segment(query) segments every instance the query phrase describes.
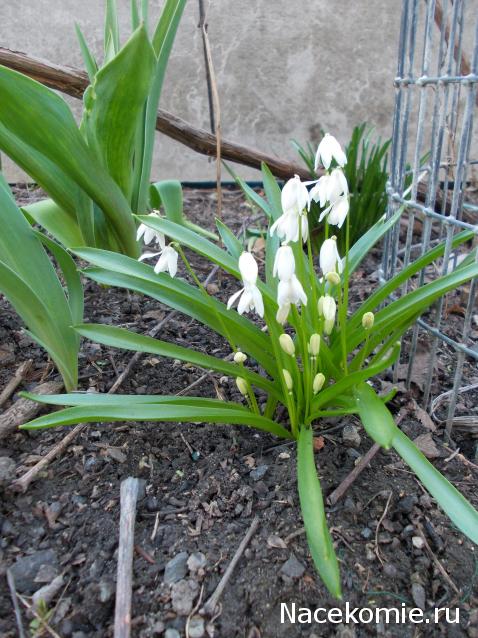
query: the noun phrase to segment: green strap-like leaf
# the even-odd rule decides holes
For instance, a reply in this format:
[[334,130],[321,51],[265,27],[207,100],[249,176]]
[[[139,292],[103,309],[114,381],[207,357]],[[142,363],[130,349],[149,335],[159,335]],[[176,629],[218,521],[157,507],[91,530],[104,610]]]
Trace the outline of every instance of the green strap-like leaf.
[[142,125],[144,108],[150,89],[155,63],[155,56],[144,26],[140,26],[132,35],[126,44],[112,60],[97,72],[92,88],[90,99],[86,100],[82,126],[87,138],[89,147],[94,150],[99,160],[121,189],[126,199],[131,202],[133,187],[132,181],[133,173],[133,160],[137,131]]
[[242,424],[271,433],[281,438],[289,439],[291,435],[286,429],[273,421],[254,413],[227,407],[228,406],[219,400],[216,408],[208,406],[204,407],[163,403],[158,405],[144,404],[133,404],[129,406],[113,406],[93,405],[86,407],[73,407],[40,417],[22,426],[21,429],[40,429],[64,425],[71,425],[81,422],[140,421],[156,421],[196,423]]
[[423,484],[436,500],[448,516],[459,529],[475,543],[478,544],[478,513],[473,507],[453,485],[439,472],[433,466],[404,433],[397,429],[392,441],[392,445],[396,451],[411,468],[419,478]]
[[109,252],[95,249],[80,249],[75,251],[79,257],[99,267],[98,269],[86,269],[85,274],[96,281],[109,285],[127,288],[146,294],[191,317],[210,327],[227,339],[224,329],[224,324],[232,332],[236,345],[257,360],[272,378],[277,378],[277,365],[270,353],[268,337],[253,323],[233,310],[227,310],[226,306],[214,297],[206,297],[201,291],[178,278],[172,278],[165,273],[155,274],[152,267],[127,257]]
[[369,384],[362,382],[355,387],[353,393],[360,418],[366,431],[373,440],[386,449],[390,448],[398,429],[390,412]]
[[310,551],[318,572],[329,592],[336,598],[341,599],[340,575],[337,558],[334,549],[332,539],[327,524],[322,492],[315,465],[313,445],[313,433],[311,428],[302,426],[299,434],[297,456],[297,466],[298,488],[302,514]]
[[[135,237],[135,226],[130,207],[119,188],[94,156],[87,146],[65,101],[54,92],[35,81],[15,71],[0,66],[0,126],[7,130],[10,136],[10,146],[15,144],[15,140],[20,140],[22,154],[27,145],[37,154],[37,166],[41,156],[45,157],[49,163],[46,167],[57,166],[98,204],[108,219],[111,227],[111,233],[116,236],[124,252],[135,256],[139,253]],[[0,145],[5,141],[0,129]]]
[[75,246],[81,246],[84,240],[78,225],[76,218],[72,218],[65,210],[61,208],[51,199],[46,199],[21,207],[24,214],[52,235],[64,246],[68,248]]
[[96,61],[88,46],[85,38],[81,29],[77,23],[75,25],[75,29],[86,70],[91,84],[93,83],[96,74],[98,70],[98,66]]
[[152,43],[157,60],[153,81],[150,90],[144,116],[144,132],[142,143],[137,147],[138,155],[141,159],[137,179],[137,191],[134,197],[137,206],[135,212],[145,214],[148,208],[148,196],[153,156],[155,137],[157,114],[161,92],[168,62],[176,34],[187,0],[166,0],[161,16],[153,36]]
[[207,370],[211,369],[234,378],[241,376],[247,379],[251,384],[261,388],[280,399],[280,394],[272,382],[248,369],[218,358],[198,352],[192,349],[183,347],[144,335],[140,335],[121,328],[99,324],[82,324],[75,327],[78,333],[83,336],[99,343],[116,348],[123,348],[129,350],[145,352],[188,362]]

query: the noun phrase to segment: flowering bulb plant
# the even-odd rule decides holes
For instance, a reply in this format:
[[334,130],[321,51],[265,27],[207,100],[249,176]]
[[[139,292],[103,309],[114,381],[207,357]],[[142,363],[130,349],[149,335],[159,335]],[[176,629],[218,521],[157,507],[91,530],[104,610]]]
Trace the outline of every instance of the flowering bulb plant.
[[[314,457],[313,439],[324,417],[357,415],[371,438],[385,448],[394,448],[420,479],[458,528],[478,543],[478,513],[398,428],[386,404],[395,393],[380,397],[369,381],[394,364],[399,354],[401,336],[434,301],[448,291],[478,275],[478,266],[470,255],[454,271],[387,304],[391,294],[402,288],[404,282],[444,254],[443,244],[435,247],[381,286],[353,314],[348,312],[351,275],[371,248],[398,219],[400,212],[390,219],[380,220],[350,248],[349,244],[348,187],[342,171],[345,157],[336,139],[326,135],[318,150],[317,159],[327,172],[317,182],[305,184],[294,176],[281,191],[271,174],[264,168],[271,225],[266,240],[264,273],[260,272],[256,259],[221,221],[217,225],[225,250],[187,228],[156,215],[140,216],[140,234],[148,240],[156,239],[163,251],[155,268],[125,256],[98,249],[80,249],[76,254],[91,264],[84,274],[101,284],[124,287],[152,297],[210,327],[229,342],[232,356],[226,360],[116,327],[92,324],[77,325],[77,333],[103,344],[178,359],[234,378],[243,401],[237,402],[195,397],[73,394],[37,397],[42,402],[70,407],[38,418],[22,427],[36,429],[80,422],[149,421],[242,424],[297,442],[297,479],[301,508],[312,558],[327,589],[336,597],[342,596],[338,564],[327,523],[324,503]],[[242,282],[226,304],[206,292],[184,254],[183,246],[208,259]],[[312,197],[329,204],[323,216],[325,238],[316,264],[311,248],[306,213]],[[345,254],[340,255],[332,229],[344,225],[347,239]],[[178,258],[183,261],[193,283],[175,276]],[[473,234],[465,231],[454,238],[455,247],[468,240]],[[285,406],[287,417],[279,420],[279,405]],[[165,259],[166,235],[172,240]]]

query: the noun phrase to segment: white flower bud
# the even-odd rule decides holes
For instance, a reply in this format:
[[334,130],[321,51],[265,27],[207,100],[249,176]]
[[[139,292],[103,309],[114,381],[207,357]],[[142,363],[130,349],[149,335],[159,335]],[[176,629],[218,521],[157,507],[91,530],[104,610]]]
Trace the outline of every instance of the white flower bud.
[[373,328],[374,322],[374,313],[372,312],[365,312],[362,318],[362,325],[365,330],[370,330]]
[[244,363],[247,359],[247,355],[240,351],[237,351],[234,355],[234,362],[238,364],[240,364]]
[[308,348],[310,355],[314,357],[317,357],[319,353],[321,340],[320,335],[316,333],[315,333],[311,335]]
[[333,285],[339,285],[341,280],[339,274],[335,272],[330,272],[326,274],[325,278],[329,283]]
[[284,333],[280,335],[279,339],[280,345],[283,351],[287,354],[291,356],[295,355],[295,346],[292,339],[288,334]]
[[330,238],[325,240],[320,248],[319,261],[320,268],[324,276],[331,272],[338,272],[340,275],[343,271],[343,263],[338,252],[337,245],[337,239],[335,235]]
[[315,375],[313,382],[313,393],[316,394],[323,388],[325,381],[325,377],[323,373],[319,373]]
[[243,396],[247,396],[248,394],[248,385],[245,379],[241,377],[237,377],[236,380],[236,384],[239,391]]
[[324,323],[324,331],[326,335],[330,335],[334,327],[335,321],[335,319],[326,319]]
[[318,302],[318,311],[320,316],[323,316],[326,321],[330,321],[334,322],[336,314],[336,303],[333,297],[329,295],[325,295],[320,298]]
[[287,389],[291,392],[293,388],[293,380],[291,375],[288,370],[284,369],[282,371]]

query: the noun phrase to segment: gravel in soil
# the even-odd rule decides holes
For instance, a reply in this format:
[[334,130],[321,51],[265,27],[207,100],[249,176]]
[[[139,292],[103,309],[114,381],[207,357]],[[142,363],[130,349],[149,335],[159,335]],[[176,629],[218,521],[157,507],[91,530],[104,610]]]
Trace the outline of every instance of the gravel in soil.
[[[0,636],[18,635],[5,574],[11,568],[19,594],[29,602],[33,593],[54,581],[61,584],[49,606],[48,622],[62,638],[102,637],[112,635],[118,537],[120,481],[131,475],[144,480],[138,507],[135,539],[133,613],[133,636],[184,636],[188,617],[190,638],[212,635],[223,637],[340,636],[415,636],[418,626],[422,636],[478,636],[477,549],[452,525],[394,452],[380,452],[338,503],[326,511],[341,566],[344,597],[353,607],[421,607],[431,619],[433,607],[460,607],[460,623],[415,626],[374,624],[357,626],[281,623],[281,603],[296,603],[297,607],[336,607],[314,571],[303,532],[296,486],[294,448],[262,433],[232,425],[144,424],[92,424],[21,496],[8,490],[9,478],[22,473],[64,436],[66,429],[34,433],[18,432],[0,444],[0,457],[12,460],[3,462],[0,561]],[[409,393],[402,386],[391,407],[402,418],[401,428],[414,439],[420,436],[433,445],[433,462],[477,506],[476,486],[477,470],[457,456],[448,461],[451,451],[417,407],[421,389],[415,384]],[[355,418],[322,422],[323,447],[315,456],[325,496],[341,482],[372,444]],[[123,290],[103,289],[86,281],[86,316],[89,321],[110,323],[145,333],[168,313],[167,307]],[[5,300],[0,300],[0,388],[6,384],[22,360],[35,360],[25,387],[56,376],[44,353],[23,334],[17,317]],[[143,394],[176,394],[203,374],[190,365],[146,355],[141,359],[120,392]],[[132,355],[84,341],[81,350],[80,388],[106,392]],[[165,328],[160,337],[223,357],[230,353],[222,340],[200,325],[178,314]],[[260,524],[223,593],[220,615],[212,621],[199,615],[198,610],[212,593],[256,515]],[[188,216],[211,228],[215,210],[213,192],[188,191],[185,198]],[[239,399],[233,379],[209,378],[193,389],[195,394]],[[225,217],[236,230],[251,212],[238,192],[225,192]],[[376,253],[355,276],[352,287],[357,301],[367,293],[376,276]],[[224,298],[237,288],[234,282],[221,275],[215,293]],[[469,437],[458,441],[463,453],[472,461],[475,441]],[[204,278],[209,265],[193,260]],[[380,382],[385,389],[392,379],[385,377]],[[446,365],[439,373],[446,380]],[[439,562],[449,578],[437,568]]]

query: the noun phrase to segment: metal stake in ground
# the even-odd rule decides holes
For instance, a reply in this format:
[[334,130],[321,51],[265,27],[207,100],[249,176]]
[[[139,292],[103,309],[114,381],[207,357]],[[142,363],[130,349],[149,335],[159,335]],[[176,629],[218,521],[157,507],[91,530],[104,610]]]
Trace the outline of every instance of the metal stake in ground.
[[121,482],[120,495],[120,505],[121,509],[117,575],[116,602],[115,609],[114,638],[129,638],[131,629],[132,572],[134,545],[134,533],[137,501],[139,488],[139,480],[131,477]]

